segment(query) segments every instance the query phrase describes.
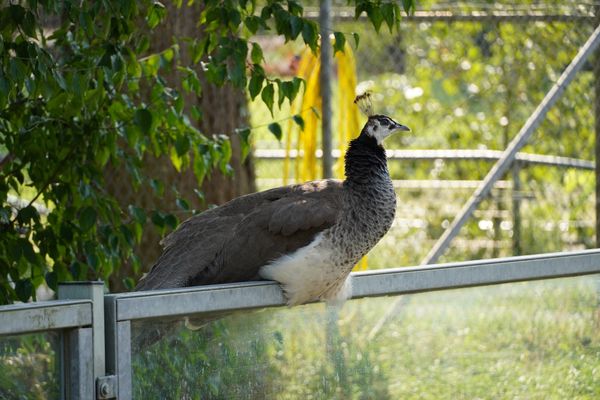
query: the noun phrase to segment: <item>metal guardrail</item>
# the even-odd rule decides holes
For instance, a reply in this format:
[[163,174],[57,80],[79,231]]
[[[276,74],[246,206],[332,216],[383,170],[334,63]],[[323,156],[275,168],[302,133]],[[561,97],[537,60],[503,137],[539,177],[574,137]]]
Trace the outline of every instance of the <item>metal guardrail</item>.
[[[88,296],[91,300],[62,300],[0,307],[0,335],[16,334],[60,329],[63,333],[61,356],[63,373],[61,379],[63,398],[74,399],[131,399],[133,395],[131,325],[133,321],[150,319],[165,320],[196,314],[244,310],[285,305],[285,299],[279,285],[274,282],[262,281],[187,288],[103,295],[100,282],[71,283],[61,287],[63,295],[74,298]],[[360,272],[352,274],[353,298],[407,294],[459,288],[584,275],[600,274],[600,249],[565,253],[556,253],[496,259]]]
[[[133,378],[131,368],[131,323],[135,320],[172,318],[198,314],[252,309],[285,305],[285,299],[279,285],[273,282],[248,282],[168,290],[163,290],[109,295],[105,296],[107,336],[107,369],[117,377],[118,399],[132,399]],[[352,298],[393,295],[525,281],[593,274],[600,274],[600,249],[577,252],[548,254],[407,268],[398,268],[356,273],[351,274],[353,290]]]
[[[352,298],[392,295],[504,283],[600,273],[600,250],[588,250],[582,252],[549,254],[433,265],[429,266],[386,269],[355,273],[351,274],[353,293]],[[164,290],[107,295],[108,301],[116,303],[116,312],[115,317],[117,321],[178,316],[200,313],[260,308],[285,305],[285,300],[277,283],[256,282],[213,285],[191,288]]]
[[94,399],[94,356],[98,354],[94,350],[93,313],[93,303],[92,300],[62,300],[0,306],[0,340],[3,335],[16,335],[57,330],[61,331],[61,346],[57,356],[60,360],[60,392],[63,399],[85,400]]
[[9,335],[29,333],[41,331],[75,328],[83,326],[88,326],[92,324],[92,316],[91,312],[92,304],[90,300],[69,301],[65,300],[34,303],[17,304],[0,307],[0,335]]

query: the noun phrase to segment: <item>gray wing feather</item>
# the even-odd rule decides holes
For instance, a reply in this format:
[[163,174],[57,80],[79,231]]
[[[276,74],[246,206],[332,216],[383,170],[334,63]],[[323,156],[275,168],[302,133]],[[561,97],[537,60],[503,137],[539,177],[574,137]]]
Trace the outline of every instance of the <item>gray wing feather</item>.
[[258,274],[260,267],[281,256],[306,245],[320,232],[334,224],[343,208],[342,182],[332,180],[311,182],[301,185],[293,185],[239,197],[221,206],[204,212],[185,221],[172,233],[163,240],[164,251],[152,269],[138,284],[135,290],[145,290],[252,280],[259,279]]

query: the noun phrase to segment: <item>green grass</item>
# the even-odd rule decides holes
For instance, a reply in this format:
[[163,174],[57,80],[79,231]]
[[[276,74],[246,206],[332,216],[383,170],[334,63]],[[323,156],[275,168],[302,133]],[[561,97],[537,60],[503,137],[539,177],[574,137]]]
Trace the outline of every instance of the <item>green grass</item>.
[[[340,311],[318,304],[235,315],[207,326],[197,332],[184,331],[174,338],[162,342],[134,357],[134,385],[136,398],[152,398],[168,389],[185,388],[182,382],[190,380],[195,392],[178,391],[180,398],[250,399],[257,398],[292,399],[595,399],[600,397],[600,319],[599,298],[600,276],[592,276],[418,294],[404,297],[399,306],[375,336],[371,337],[373,328],[398,298],[389,297],[349,301]],[[156,386],[160,380],[168,380],[166,387]],[[179,365],[174,370],[164,367],[173,364]],[[181,343],[187,343],[183,351],[179,351]]]

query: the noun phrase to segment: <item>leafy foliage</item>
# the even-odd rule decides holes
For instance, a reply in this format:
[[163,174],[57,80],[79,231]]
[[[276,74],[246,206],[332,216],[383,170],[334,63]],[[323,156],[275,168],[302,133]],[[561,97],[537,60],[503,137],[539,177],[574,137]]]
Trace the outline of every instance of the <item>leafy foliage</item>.
[[46,332],[42,333],[3,337],[0,343],[0,399],[39,399],[60,398],[59,345],[59,332]]
[[[214,166],[226,172],[231,148],[226,138],[207,136],[196,127],[203,112],[196,107],[185,107],[184,94],[202,92],[201,73],[210,84],[247,88],[251,98],[260,96],[270,110],[296,97],[302,81],[298,78],[288,81],[268,78],[262,65],[264,59],[261,47],[248,39],[255,33],[268,29],[290,41],[300,37],[315,52],[318,47],[318,29],[315,22],[304,18],[302,5],[294,1],[270,1],[259,10],[255,1],[189,2],[185,7],[202,7],[197,38],[175,38],[171,46],[157,53],[149,53],[149,33],[159,29],[168,9],[157,0],[86,2],[43,0],[30,0],[17,3],[7,2],[0,9],[0,153],[0,198],[3,204],[0,210],[0,304],[35,298],[35,289],[45,282],[54,289],[59,281],[90,279],[106,279],[126,260],[139,270],[139,262],[131,250],[149,220],[162,229],[173,229],[177,223],[175,216],[156,210],[142,210],[133,206],[123,210],[104,187],[104,178],[113,168],[126,167],[131,186],[151,185],[158,197],[164,195],[165,185],[144,175],[141,169],[145,155],[167,155],[176,169],[192,168],[200,183]],[[383,20],[391,27],[400,19],[399,9],[377,1],[357,1],[357,15],[366,11],[377,29]],[[168,83],[164,75],[176,70],[181,78],[177,84]],[[240,126],[241,137],[247,139],[249,130]],[[336,32],[336,43],[344,41],[342,33]],[[282,132],[274,124],[272,131],[278,137]],[[185,64],[183,55],[189,55],[192,64]],[[404,2],[405,9],[409,9],[413,2]],[[275,88],[279,96],[275,103]]]

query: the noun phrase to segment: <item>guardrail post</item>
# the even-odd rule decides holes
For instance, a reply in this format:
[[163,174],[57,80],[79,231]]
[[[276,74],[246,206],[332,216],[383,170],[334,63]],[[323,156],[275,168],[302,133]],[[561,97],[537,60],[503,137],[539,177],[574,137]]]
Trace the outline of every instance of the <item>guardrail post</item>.
[[[93,376],[92,387],[95,387],[95,381],[99,378],[104,376],[106,372],[105,361],[105,340],[104,317],[104,283],[101,281],[91,281],[87,282],[74,282],[60,283],[58,289],[58,299],[88,299],[92,301],[92,322],[90,350],[93,352]],[[67,355],[70,347],[72,347],[69,333],[65,338],[64,350]],[[73,365],[72,360],[65,360],[69,365]]]
[[67,400],[86,400],[93,399],[95,391],[94,378],[93,359],[89,353],[89,349],[93,347],[93,329],[88,327],[86,328],[70,329],[65,331],[63,337],[61,357],[63,361],[62,375],[63,379],[61,379],[62,393]]
[[106,296],[104,299],[105,315],[106,321],[105,327],[106,343],[106,363],[107,373],[116,378],[116,384],[115,393],[118,400],[128,400],[132,399],[132,380],[131,349],[131,321],[127,320],[123,321],[118,321],[117,310],[117,298],[114,296]]

